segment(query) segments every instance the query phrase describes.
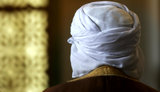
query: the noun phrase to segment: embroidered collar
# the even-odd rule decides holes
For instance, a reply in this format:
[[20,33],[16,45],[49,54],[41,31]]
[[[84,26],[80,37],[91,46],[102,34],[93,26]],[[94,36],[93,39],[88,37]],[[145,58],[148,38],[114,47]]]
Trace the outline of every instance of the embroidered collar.
[[83,77],[76,78],[72,80],[68,81],[69,82],[75,81],[87,78],[91,77],[102,76],[118,76],[131,79],[134,80],[135,80],[135,79],[128,76],[123,72],[120,70],[120,69],[109,66],[101,66],[97,68],[92,71],[86,75],[82,76]]

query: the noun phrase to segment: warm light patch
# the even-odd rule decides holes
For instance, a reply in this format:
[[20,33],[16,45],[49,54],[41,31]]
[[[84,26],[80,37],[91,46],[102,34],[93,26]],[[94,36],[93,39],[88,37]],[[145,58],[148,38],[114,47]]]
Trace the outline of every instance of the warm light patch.
[[[48,78],[46,73],[47,65],[47,35],[46,31],[47,23],[47,13],[43,11],[35,10],[23,10],[25,11],[20,11],[8,12],[0,11],[0,92],[41,92],[46,88],[48,83],[47,82]],[[9,1],[13,1],[15,0],[11,0]],[[31,0],[27,0],[25,1],[29,1]]]
[[25,7],[29,5],[37,8],[38,7],[42,7],[47,6],[48,2],[48,0],[0,0],[0,7],[9,6],[10,6],[14,7],[12,6],[17,7]]

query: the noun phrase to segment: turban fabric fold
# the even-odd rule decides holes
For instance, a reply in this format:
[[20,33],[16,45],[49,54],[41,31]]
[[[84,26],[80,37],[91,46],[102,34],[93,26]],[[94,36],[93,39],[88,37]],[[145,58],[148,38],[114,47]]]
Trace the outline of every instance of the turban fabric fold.
[[105,65],[109,65],[120,69],[124,72],[129,76],[136,78],[139,78],[143,70],[143,55],[139,46],[139,42],[141,30],[140,23],[138,17],[135,13],[131,11],[124,5],[116,2],[106,1],[98,1],[96,2],[92,2],[84,5],[77,10],[72,21],[71,28],[71,33],[72,37],[68,39],[68,43],[72,44],[71,49],[71,57],[70,55],[72,70],[73,70],[72,75],[73,78],[80,77],[88,73],[94,69],[100,66]]

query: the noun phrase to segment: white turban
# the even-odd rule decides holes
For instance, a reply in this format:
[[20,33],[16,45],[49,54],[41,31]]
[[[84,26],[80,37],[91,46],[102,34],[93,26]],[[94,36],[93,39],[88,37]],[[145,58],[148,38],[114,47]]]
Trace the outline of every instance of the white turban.
[[138,17],[135,13],[131,11],[124,5],[116,2],[106,1],[97,1],[99,2],[94,2],[84,5],[77,10],[73,19],[71,26],[71,33],[72,37],[68,39],[68,42],[72,44],[71,49],[71,58],[70,56],[73,73],[72,74],[72,78],[80,77],[88,73],[94,69],[100,66],[105,65],[109,65],[120,69],[126,73],[127,75],[135,78],[139,78],[142,72],[143,68],[143,56],[139,47],[140,29],[141,29],[140,24]]

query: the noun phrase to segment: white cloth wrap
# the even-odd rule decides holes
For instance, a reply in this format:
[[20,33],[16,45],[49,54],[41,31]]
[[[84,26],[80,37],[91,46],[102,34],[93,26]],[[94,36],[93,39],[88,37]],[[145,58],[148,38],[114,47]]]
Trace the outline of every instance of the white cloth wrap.
[[76,12],[71,25],[71,33],[72,37],[68,39],[68,42],[72,44],[71,49],[71,57],[70,55],[72,70],[73,70],[72,75],[73,78],[80,77],[88,73],[94,69],[102,65],[109,65],[118,68],[122,69],[127,75],[135,78],[139,78],[143,70],[143,56],[141,52],[141,50],[139,46],[140,30],[140,23],[138,18],[136,14],[128,9],[126,6],[119,3],[108,1],[97,1],[99,2],[94,2],[84,5],[76,11]]

